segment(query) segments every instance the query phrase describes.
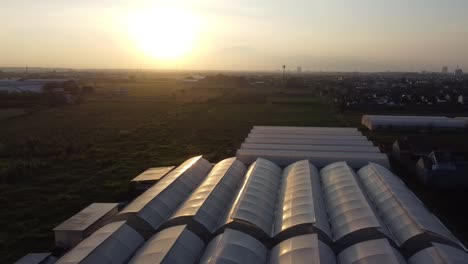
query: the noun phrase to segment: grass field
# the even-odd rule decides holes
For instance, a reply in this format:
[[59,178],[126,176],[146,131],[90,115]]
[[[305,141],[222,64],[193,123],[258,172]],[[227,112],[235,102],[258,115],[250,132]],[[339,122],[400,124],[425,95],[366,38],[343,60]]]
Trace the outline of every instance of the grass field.
[[7,109],[0,109],[0,120],[6,119],[22,115],[26,113],[27,112],[23,109],[9,108],[5,108]]
[[[80,105],[55,108],[9,119],[0,122],[0,200],[2,207],[0,214],[0,254],[8,264],[26,253],[48,251],[53,248],[53,235],[51,229],[92,202],[105,202],[126,201],[129,180],[149,167],[155,166],[176,165],[193,155],[204,154],[211,163],[235,155],[235,151],[246,136],[253,125],[343,126],[353,125],[355,121],[346,121],[326,99],[307,99],[308,104],[288,104],[254,103],[239,97],[234,100],[207,100],[203,103],[170,101],[157,102],[158,93],[153,100],[133,100],[131,96],[120,100],[91,100]],[[137,95],[148,95],[146,91]]]

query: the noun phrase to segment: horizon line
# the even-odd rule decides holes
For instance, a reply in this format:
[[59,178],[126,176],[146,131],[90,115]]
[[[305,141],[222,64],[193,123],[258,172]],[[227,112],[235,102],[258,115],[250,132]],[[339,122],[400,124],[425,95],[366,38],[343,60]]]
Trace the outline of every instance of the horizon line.
[[[269,73],[273,73],[282,72],[281,68],[276,69],[272,70],[262,69],[181,69],[159,68],[109,68],[99,67],[95,68],[77,67],[54,67],[32,66],[0,66],[0,70],[9,69],[25,69],[32,70],[37,69],[55,71],[53,70],[66,71],[117,71],[150,72],[250,72]],[[354,70],[312,70],[302,69],[302,73],[418,73],[418,74],[426,72],[427,73],[442,73],[442,71],[420,70],[421,71],[389,70],[366,71]],[[286,72],[293,73],[297,73],[296,68],[292,68]],[[449,74],[454,72],[447,72]]]

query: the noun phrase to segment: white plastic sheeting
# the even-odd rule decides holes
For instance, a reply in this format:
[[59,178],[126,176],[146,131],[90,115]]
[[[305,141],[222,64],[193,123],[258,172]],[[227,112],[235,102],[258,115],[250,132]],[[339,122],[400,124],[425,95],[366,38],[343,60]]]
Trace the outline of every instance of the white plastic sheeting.
[[358,175],[366,191],[371,198],[383,220],[389,228],[399,246],[415,248],[417,245],[404,244],[413,238],[420,242],[414,242],[419,245],[422,239],[420,235],[425,233],[431,236],[436,236],[462,246],[458,241],[436,217],[428,211],[419,199],[394,175],[388,169],[372,163],[358,170]]
[[456,248],[446,245],[435,243],[433,243],[431,247],[422,250],[412,256],[408,260],[408,264],[442,264],[440,263],[447,264],[468,264],[468,254],[460,249]]
[[276,126],[254,126],[252,130],[258,133],[274,132],[275,133],[285,133],[294,134],[305,133],[309,134],[316,133],[321,134],[319,133],[330,134],[350,134],[354,133],[359,134],[358,128],[348,127],[298,127]]
[[169,166],[165,167],[158,167],[150,168],[145,171],[133,179],[131,180],[134,182],[154,181],[158,181],[164,177],[168,173],[173,169],[176,167],[174,166]]
[[406,262],[399,252],[392,247],[389,243],[387,239],[377,239],[375,240],[371,240],[359,243],[349,247],[341,252],[338,256],[338,262],[341,264],[402,264],[406,263]]
[[362,118],[362,124],[371,130],[375,130],[391,128],[413,129],[422,128],[429,128],[454,129],[462,129],[467,128],[468,124],[465,120],[457,118],[451,118],[440,116],[390,116],[368,115],[364,115]]
[[290,138],[253,138],[249,137],[245,139],[246,144],[247,143],[274,144],[278,144],[313,145],[322,145],[355,146],[373,146],[372,142],[368,141],[358,140],[335,140],[327,139],[329,140],[317,139],[300,139],[292,137]]
[[304,145],[282,144],[272,144],[250,143],[244,143],[241,145],[241,149],[246,149],[269,150],[287,150],[306,151],[329,152],[354,152],[375,153],[380,153],[379,147],[373,146],[345,146],[323,145]]
[[254,127],[237,152],[236,156],[244,163],[248,165],[252,163],[258,158],[262,158],[270,160],[280,166],[287,166],[297,161],[304,160],[308,160],[318,167],[322,167],[334,162],[345,161],[354,168],[359,168],[365,165],[370,161],[380,164],[384,166],[389,166],[388,157],[384,154],[370,141],[355,128],[332,128],[310,127]]
[[269,263],[274,264],[321,264],[319,263],[328,264],[332,264],[336,263],[335,254],[328,246],[318,239],[317,234],[310,234],[293,237],[284,241],[275,246],[270,252],[269,259]]
[[356,140],[367,141],[366,137],[362,135],[331,135],[301,134],[294,135],[290,134],[275,134],[269,133],[271,134],[260,133],[250,132],[252,133],[248,134],[248,138],[258,138],[279,139],[284,138],[307,139],[328,140]]
[[249,167],[246,174],[246,178],[234,203],[232,208],[228,214],[226,224],[236,225],[240,225],[252,231],[251,234],[255,236],[256,230],[251,229],[252,225],[259,229],[261,234],[257,234],[265,239],[269,238],[272,228],[274,219],[277,196],[281,180],[281,170],[277,165],[267,160],[259,159]]
[[226,229],[225,232],[214,238],[208,245],[204,253],[199,262],[201,264],[216,264],[220,263],[233,264],[260,264],[266,262],[268,250],[260,241],[242,232],[230,229]]
[[380,222],[359,186],[353,170],[344,162],[337,162],[327,166],[320,171],[323,186],[324,195],[331,224],[332,231],[335,242],[347,237],[345,242],[339,242],[344,246],[348,246],[352,243],[368,239],[381,233],[382,237],[388,235],[388,231],[384,225]]
[[56,246],[66,249],[68,249],[76,245],[82,240],[90,235],[109,221],[111,217],[118,213],[118,203],[93,203],[75,215],[65,221],[53,229],[54,233]]
[[162,222],[174,212],[177,208],[189,195],[191,191],[197,187],[199,183],[203,180],[212,166],[209,162],[200,156],[189,159],[172,171],[156,184],[138,197],[126,207],[116,216],[115,220],[127,220],[130,225],[147,236],[152,234],[152,231],[156,229]]
[[140,248],[129,263],[134,264],[151,264],[155,263],[178,264],[185,264],[196,263],[202,252],[204,247],[203,241],[193,233],[187,229],[185,225],[182,225],[169,228],[162,231],[153,236],[150,240],[148,240],[144,246]]
[[242,149],[237,150],[237,158],[245,164],[250,164],[258,158],[262,158],[270,160],[280,166],[287,166],[295,162],[302,160],[308,160],[317,167],[323,167],[331,163],[337,162],[345,160],[352,168],[360,168],[371,162],[377,163],[387,167],[389,166],[388,157],[382,153],[366,153],[344,152],[326,152],[304,151],[273,150]]
[[296,228],[306,229],[310,232],[314,229],[320,230],[322,234],[326,235],[329,241],[331,238],[331,233],[322,195],[319,174],[316,168],[306,160],[294,163],[283,170],[283,178],[279,194],[274,227],[272,237],[276,236],[282,232],[286,232]]
[[290,136],[299,135],[338,135],[336,136],[343,135],[351,135],[360,136],[363,134],[357,130],[358,129],[348,130],[342,130],[341,128],[337,128],[333,130],[327,129],[329,130],[321,130],[317,129],[303,130],[305,129],[299,130],[295,130],[273,129],[259,129],[254,127],[251,131],[251,133],[258,134],[265,134],[288,135],[292,135]]
[[57,263],[61,264],[90,263],[88,264],[101,263],[110,263],[114,264],[125,263],[128,261],[135,251],[144,241],[143,237],[136,231],[129,226],[123,221],[111,223],[99,229],[89,237],[81,242],[70,251],[57,261]]
[[[223,160],[214,167],[207,178],[203,181],[211,166],[198,157],[183,164],[186,169],[178,168],[163,179],[165,188],[148,200],[152,209],[145,212],[151,217],[160,217],[161,212],[169,215],[176,211],[170,220],[157,228],[158,232],[144,245],[142,234],[126,222],[114,222],[97,231],[60,259],[59,263],[124,263],[134,256],[131,263],[150,263],[154,262],[175,263],[195,263],[201,255],[201,263],[299,263],[303,262],[334,263],[335,257],[330,248],[339,254],[337,263],[402,263],[402,259],[396,248],[416,264],[425,263],[437,256],[448,263],[457,263],[464,259],[466,253],[458,249],[463,247],[453,236],[393,174],[382,166],[371,163],[362,168],[357,175],[346,162],[336,162],[325,167],[319,172],[307,159],[291,164],[282,171],[277,165],[267,160],[259,159],[251,165],[246,172],[243,164],[234,158]],[[191,195],[190,187],[172,188],[173,184],[196,186],[193,180],[181,181],[185,177],[196,177],[201,174],[200,184]],[[217,225],[207,236],[200,235],[192,226],[209,229]],[[174,205],[168,199],[186,200],[172,209],[167,209],[167,204]],[[170,175],[179,169],[178,176]],[[143,204],[140,210],[146,210],[147,205]],[[188,224],[178,225],[179,221]],[[170,190],[170,195],[164,194]]]
[[205,180],[200,185],[180,207],[174,215],[170,218],[169,222],[190,224],[192,220],[197,222],[195,229],[202,225],[202,230],[194,230],[198,234],[202,234],[207,232],[212,233],[216,227],[217,223],[227,210],[226,205],[230,204],[234,198],[246,170],[246,166],[234,158],[230,158],[222,161],[215,165]]

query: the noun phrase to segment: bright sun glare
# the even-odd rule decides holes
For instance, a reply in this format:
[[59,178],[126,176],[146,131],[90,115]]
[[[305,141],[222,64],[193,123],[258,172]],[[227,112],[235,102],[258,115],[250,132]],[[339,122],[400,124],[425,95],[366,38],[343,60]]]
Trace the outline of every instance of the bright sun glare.
[[196,15],[192,13],[180,10],[172,9],[158,9],[151,11],[137,12],[129,17],[128,26],[130,34],[137,46],[146,54],[158,60],[166,62],[173,62],[178,60],[190,53],[194,48],[200,24],[200,21]]

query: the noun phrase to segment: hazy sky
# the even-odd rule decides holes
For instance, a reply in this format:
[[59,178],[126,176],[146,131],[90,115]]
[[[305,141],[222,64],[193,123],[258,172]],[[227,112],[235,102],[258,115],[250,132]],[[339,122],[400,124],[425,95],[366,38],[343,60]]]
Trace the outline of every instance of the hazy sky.
[[317,70],[359,70],[363,71],[382,70],[439,70],[446,64],[452,71],[458,64],[468,70],[468,0],[295,0],[286,1],[264,0],[175,0],[166,1],[134,0],[0,0],[0,16],[3,25],[0,31],[0,66],[27,66],[89,68],[143,68],[166,69],[254,69],[275,70],[285,63],[291,68],[301,65],[304,69]]

